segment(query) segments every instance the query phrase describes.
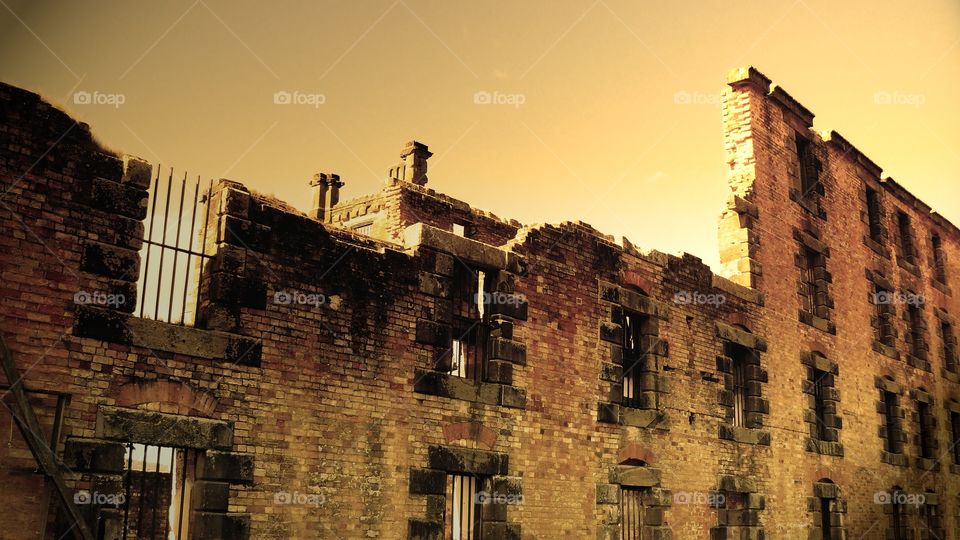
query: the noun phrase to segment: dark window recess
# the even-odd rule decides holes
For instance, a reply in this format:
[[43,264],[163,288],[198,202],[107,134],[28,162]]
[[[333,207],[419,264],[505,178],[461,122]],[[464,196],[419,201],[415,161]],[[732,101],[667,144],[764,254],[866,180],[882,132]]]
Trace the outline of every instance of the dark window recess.
[[801,197],[805,198],[811,196],[818,188],[819,180],[820,164],[819,160],[815,157],[813,150],[813,143],[807,138],[797,135],[796,138],[796,150],[798,158],[800,170],[801,188]]
[[817,293],[816,276],[815,271],[817,264],[818,253],[805,246],[801,246],[801,302],[803,311],[811,313],[815,313],[817,304]]
[[472,475],[448,475],[446,518],[444,539],[449,540],[480,540],[482,532],[482,502],[479,498],[481,479]]
[[951,323],[945,320],[941,320],[941,328],[944,368],[948,371],[953,372],[957,372],[957,354],[955,337],[953,333],[953,327]]
[[875,189],[868,188],[866,190],[867,214],[869,230],[869,237],[873,240],[879,242],[882,240],[881,211],[880,206],[879,194]]
[[960,413],[954,412],[950,412],[951,430],[951,454],[955,465],[960,465]]
[[646,316],[635,313],[625,311],[623,315],[623,404],[632,407],[641,407],[642,388],[641,383],[642,377],[640,366],[648,351],[642,350],[642,341],[641,326]]
[[910,218],[906,213],[898,212],[897,215],[898,235],[899,239],[900,255],[905,261],[915,264],[915,255]]
[[486,352],[486,345],[489,329],[486,321],[484,300],[490,289],[489,276],[486,272],[465,266],[458,261],[454,272],[453,283],[454,289],[451,295],[453,306],[453,333],[450,352],[452,356],[451,363],[451,374],[476,381],[481,381],[485,372]]
[[733,399],[733,426],[746,427],[746,367],[748,359],[752,353],[749,349],[737,344],[727,343],[727,356],[732,359],[731,366],[731,372],[732,386],[728,389],[731,391]]
[[827,439],[826,431],[827,427],[824,420],[826,416],[826,408],[824,382],[823,380],[829,373],[815,369],[813,371],[813,384],[814,408],[816,419],[816,426],[817,438],[822,441]]
[[830,504],[831,500],[827,498],[820,498],[821,524],[821,540],[831,540],[833,539],[830,515]]
[[[923,316],[920,308],[915,302],[911,302],[907,305],[909,330],[908,335],[910,354],[915,357],[922,358],[925,352],[925,344],[923,340]],[[909,293],[908,297],[916,297],[916,295]]]
[[643,533],[643,529],[646,522],[647,512],[647,507],[644,501],[644,495],[648,490],[644,488],[621,488],[621,540],[643,540],[646,538]]
[[926,538],[938,539],[937,532],[941,527],[941,517],[938,505],[930,504],[925,504],[921,516],[922,523],[921,524],[923,530],[928,533],[932,534]]
[[874,287],[874,299],[875,315],[877,319],[876,329],[878,341],[886,345],[891,347],[895,346],[895,336],[893,322],[893,305],[894,299],[891,292],[875,284]]
[[930,406],[927,402],[918,402],[918,409],[919,439],[921,455],[924,459],[934,459],[935,456],[933,426],[933,419]]
[[891,392],[884,391],[883,395],[884,413],[884,418],[886,430],[885,446],[885,450],[890,453],[897,453],[897,445],[896,443],[898,431],[897,412],[897,395]]
[[891,503],[891,514],[892,536],[893,540],[906,540],[907,535],[906,526],[905,511],[903,501],[906,498],[900,489],[896,487],[891,493],[892,500]]
[[937,281],[945,284],[947,280],[946,273],[946,262],[941,238],[938,234],[934,234],[931,238],[933,266],[934,276]]

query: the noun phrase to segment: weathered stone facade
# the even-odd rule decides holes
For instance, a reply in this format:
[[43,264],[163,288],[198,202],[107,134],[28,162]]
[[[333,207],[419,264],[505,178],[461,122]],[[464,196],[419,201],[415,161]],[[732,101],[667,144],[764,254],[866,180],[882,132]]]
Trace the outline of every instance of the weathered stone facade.
[[[956,283],[960,270],[960,231],[906,191],[839,134],[812,132],[813,114],[755,69],[733,70],[722,100],[731,193],[720,220],[721,275],[691,255],[673,256],[617,242],[582,223],[527,226],[483,212],[426,187],[429,149],[410,142],[379,193],[340,202],[340,176],[320,173],[312,182],[314,210],[307,216],[230,180],[215,181],[209,200],[209,250],[195,327],[174,325],[134,315],[151,168],[141,160],[116,155],[95,142],[88,128],[25,90],[0,85],[0,243],[0,327],[48,440],[57,396],[65,396],[62,435],[54,448],[70,489],[117,490],[128,442],[189,450],[189,529],[191,538],[444,539],[452,518],[450,477],[476,477],[478,490],[495,496],[478,507],[483,539],[621,538],[623,528],[653,539],[895,538],[894,519],[901,519],[902,538],[960,538],[960,456],[953,444],[960,434]],[[44,479],[7,411],[0,418],[6,443],[0,447],[3,538],[36,538],[45,514]],[[90,503],[82,508],[92,528],[116,538],[123,511]],[[109,293],[127,300],[110,306],[77,305],[78,291]],[[319,306],[275,301],[289,290],[323,296]],[[46,537],[57,538],[70,527],[54,507]],[[894,497],[912,497],[901,513],[883,497],[897,488]],[[462,376],[469,353],[480,359],[472,376]]]

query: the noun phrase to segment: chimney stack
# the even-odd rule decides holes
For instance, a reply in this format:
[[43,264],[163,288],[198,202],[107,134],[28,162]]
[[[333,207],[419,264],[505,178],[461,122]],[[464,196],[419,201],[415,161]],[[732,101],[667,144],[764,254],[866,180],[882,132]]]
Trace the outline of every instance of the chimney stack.
[[413,183],[421,186],[427,184],[427,160],[433,155],[429,150],[427,145],[416,141],[408,141],[400,155],[402,162],[390,170],[389,176],[391,181],[404,181]]
[[313,208],[310,214],[313,218],[326,223],[330,222],[331,216],[330,210],[339,202],[339,189],[345,184],[340,179],[339,174],[317,173],[314,177],[310,184],[312,191]]

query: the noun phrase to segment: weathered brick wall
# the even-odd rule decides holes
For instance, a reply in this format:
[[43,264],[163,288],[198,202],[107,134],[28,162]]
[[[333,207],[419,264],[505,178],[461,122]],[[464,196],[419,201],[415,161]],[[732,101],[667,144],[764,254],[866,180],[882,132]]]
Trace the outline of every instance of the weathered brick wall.
[[[879,169],[835,133],[825,140],[808,129],[812,116],[757,72],[740,72],[723,99],[732,192],[721,222],[722,279],[694,257],[640,251],[627,241],[619,244],[580,222],[522,228],[419,186],[398,185],[375,197],[335,206],[334,221],[382,208],[385,219],[371,238],[326,226],[229,180],[217,181],[212,194],[208,262],[197,328],[178,327],[128,316],[134,305],[77,306],[78,290],[134,297],[149,167],[137,160],[119,158],[96,145],[87,129],[26,91],[0,86],[4,122],[0,137],[2,275],[0,326],[28,388],[69,393],[61,448],[71,488],[115,489],[119,438],[169,445],[172,431],[198,452],[190,529],[217,537],[308,538],[433,538],[442,528],[446,475],[460,471],[485,474],[485,489],[522,496],[522,504],[486,506],[487,538],[618,538],[620,487],[641,488],[649,507],[646,533],[659,538],[760,538],[815,538],[818,514],[807,498],[827,495],[850,537],[883,538],[884,507],[873,503],[874,493],[898,485],[909,492],[936,491],[950,531],[958,528],[958,485],[948,464],[930,473],[918,469],[914,395],[921,386],[932,396],[941,452],[948,450],[947,398],[958,398],[957,383],[942,373],[934,306],[955,317],[960,308],[947,287],[932,284],[925,231],[941,231],[951,284],[960,272],[958,232],[890,181],[880,182]],[[435,370],[449,360],[456,275],[468,265],[484,270],[513,304],[492,306],[489,364],[482,382],[472,383]],[[897,306],[897,361],[875,350],[866,270],[881,271],[896,287],[925,295],[930,372],[909,364],[903,306]],[[7,444],[0,448],[0,468],[9,488],[0,489],[0,526],[17,538],[34,538],[39,509],[37,476],[21,474],[33,461],[8,416],[1,416]],[[907,467],[882,462],[877,377],[890,375],[902,388]],[[836,371],[832,379],[839,444],[811,447],[808,369]],[[622,347],[626,312],[643,315],[640,406],[622,404],[625,363]],[[821,251],[823,292],[813,313],[801,314],[796,255],[802,245]],[[797,180],[796,132],[812,140],[824,193],[808,201],[790,197]],[[879,255],[865,240],[864,182],[882,189],[890,257]],[[893,242],[895,207],[910,214],[920,250],[918,278],[898,264]],[[733,426],[731,345],[747,350],[745,427]],[[45,429],[52,424],[51,397],[33,396]],[[465,221],[474,225],[472,241],[444,232]]]

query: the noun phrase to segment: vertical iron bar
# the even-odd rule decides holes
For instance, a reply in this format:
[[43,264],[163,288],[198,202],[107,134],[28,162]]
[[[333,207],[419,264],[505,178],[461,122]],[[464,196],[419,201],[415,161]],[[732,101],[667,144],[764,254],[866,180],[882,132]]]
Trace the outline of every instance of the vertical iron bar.
[[163,222],[163,231],[161,239],[160,262],[158,271],[157,290],[157,298],[155,304],[155,308],[154,319],[158,319],[160,296],[162,280],[164,253],[166,250],[166,239],[167,225],[169,214],[170,198],[172,186],[172,178],[173,170],[171,166],[168,178],[168,186],[165,204],[165,212]]
[[146,302],[147,280],[149,273],[149,269],[150,253],[152,249],[152,232],[154,223],[156,206],[156,200],[159,188],[159,183],[161,164],[157,163],[157,172],[154,184],[153,198],[149,221],[149,228],[147,232],[146,242],[147,251],[145,259],[144,272],[144,277],[141,294],[140,317],[143,317],[144,310],[144,306]]
[[157,513],[161,506],[160,503],[160,482],[162,474],[161,473],[161,456],[163,447],[157,445],[157,455],[156,464],[153,481],[153,495],[151,515],[151,530],[149,538],[152,540],[156,537],[156,529]]
[[188,244],[188,252],[186,264],[186,276],[184,281],[183,298],[181,316],[181,324],[186,324],[185,316],[188,294],[188,288],[192,271],[190,264],[191,258],[193,251],[194,233],[196,221],[197,208],[199,197],[200,179],[198,175],[193,201],[192,213]]
[[149,445],[142,445],[143,449],[142,466],[138,496],[137,515],[137,530],[136,532],[137,538],[142,538],[142,526],[143,508],[145,487],[146,471],[147,458],[149,450]]
[[213,178],[209,182],[206,194],[206,206],[204,214],[203,230],[202,235],[199,253],[200,253],[200,271],[198,276],[198,280],[196,304],[194,319],[199,315],[201,304],[201,296],[203,281],[203,273],[205,264],[207,259],[206,248],[206,239],[209,226],[209,220],[210,208],[212,204],[212,190]]
[[188,460],[188,450],[184,448],[180,450],[181,452],[181,467],[182,465],[181,481],[179,489],[179,496],[180,500],[176,540],[182,540],[182,531],[184,506],[186,495],[186,484]]
[[176,287],[176,280],[178,272],[177,264],[179,252],[179,244],[182,221],[183,221],[183,206],[186,187],[187,174],[185,171],[181,186],[181,190],[177,220],[174,248],[173,269],[171,279],[171,290],[169,296],[168,313],[167,322],[172,322],[172,313]]
[[133,464],[132,460],[133,448],[134,447],[133,443],[128,443],[128,454],[125,475],[125,496],[123,528],[123,533],[122,538],[126,540],[127,536],[129,520],[129,510],[131,498],[131,489],[132,479],[131,479]]

